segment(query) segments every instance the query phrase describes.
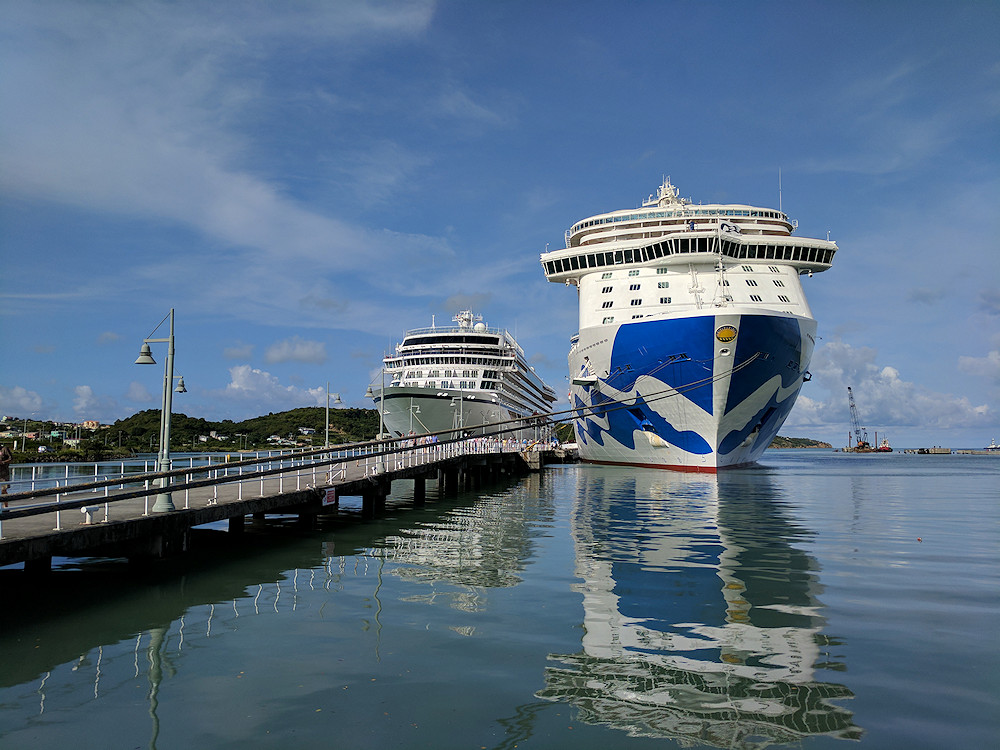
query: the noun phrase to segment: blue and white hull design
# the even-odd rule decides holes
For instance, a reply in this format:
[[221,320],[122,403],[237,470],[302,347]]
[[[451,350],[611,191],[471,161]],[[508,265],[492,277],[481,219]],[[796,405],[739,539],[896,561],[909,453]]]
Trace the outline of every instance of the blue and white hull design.
[[754,463],[767,448],[788,415],[804,381],[815,344],[816,328],[801,281],[829,268],[838,247],[833,241],[791,236],[796,224],[781,211],[742,204],[696,204],[680,197],[667,177],[655,195],[643,202],[642,207],[594,215],[577,223],[566,232],[566,247],[544,253],[540,259],[549,281],[577,287],[580,326],[569,353],[570,398],[580,456],[585,461],[713,472],[717,469]]
[[754,463],[767,448],[791,410],[807,372],[815,341],[816,322],[808,317],[731,311],[660,320],[641,321],[582,331],[570,354],[571,404],[577,411],[574,425],[581,459],[591,462],[713,472],[720,468]]

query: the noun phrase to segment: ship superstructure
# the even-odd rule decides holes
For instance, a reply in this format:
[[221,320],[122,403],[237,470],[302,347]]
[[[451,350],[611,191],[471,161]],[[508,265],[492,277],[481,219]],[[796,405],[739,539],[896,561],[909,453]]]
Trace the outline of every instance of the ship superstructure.
[[832,241],[791,236],[796,225],[783,211],[740,204],[691,204],[666,177],[656,193],[635,209],[600,214],[576,223],[566,233],[566,247],[540,255],[548,280],[577,287],[579,306],[579,333],[572,339],[569,357],[571,406],[578,410],[574,424],[581,458],[586,461],[705,471],[755,462],[770,443],[787,416],[805,379],[815,342],[816,327],[800,279],[830,267],[838,246]]
[[[487,326],[480,317],[467,310],[458,313],[453,320],[456,325],[408,330],[391,355],[384,356],[382,372],[371,385],[371,394],[388,434],[395,436],[419,435],[453,429],[455,434],[480,435],[490,432],[488,426],[551,412],[555,396],[553,389],[544,383],[527,361],[523,350],[507,330]],[[503,438],[542,439],[541,428],[533,424],[521,431],[500,433]]]

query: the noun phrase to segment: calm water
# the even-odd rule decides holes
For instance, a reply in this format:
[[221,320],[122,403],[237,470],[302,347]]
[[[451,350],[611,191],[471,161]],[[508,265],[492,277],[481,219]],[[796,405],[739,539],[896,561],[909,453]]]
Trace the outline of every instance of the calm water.
[[425,748],[851,747],[890,748],[994,747],[1000,730],[1000,458],[985,456],[854,456],[822,452],[771,451],[758,468],[713,477],[586,466],[556,467],[516,483],[412,509],[401,505],[382,521],[363,523],[349,508],[317,530],[304,530],[285,520],[248,528],[246,543],[233,549],[220,531],[206,531],[215,550],[139,584],[118,564],[78,563],[56,573],[44,599],[22,597],[8,577],[0,579],[0,748],[326,748],[383,746]]

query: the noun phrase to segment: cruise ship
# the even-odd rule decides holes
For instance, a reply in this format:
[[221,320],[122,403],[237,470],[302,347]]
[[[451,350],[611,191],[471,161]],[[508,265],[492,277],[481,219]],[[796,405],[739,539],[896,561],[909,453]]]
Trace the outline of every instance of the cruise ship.
[[392,436],[418,435],[453,430],[456,435],[481,435],[501,431],[500,436],[531,440],[547,438],[548,422],[541,426],[533,424],[515,432],[506,431],[518,425],[509,421],[550,413],[556,396],[528,364],[522,349],[507,330],[489,327],[470,310],[458,313],[453,319],[455,326],[420,328],[407,331],[393,353],[384,357],[382,371],[368,391],[381,415],[385,433]]
[[565,248],[542,253],[541,261],[547,280],[577,287],[579,306],[579,333],[572,338],[569,356],[570,400],[581,461],[709,472],[754,463],[766,449],[791,410],[802,384],[810,378],[808,367],[815,344],[816,326],[802,288],[802,278],[830,268],[838,246],[832,241],[791,236],[797,225],[782,211],[739,204],[696,204],[680,197],[668,178],[639,208],[599,214],[576,223],[565,234]]

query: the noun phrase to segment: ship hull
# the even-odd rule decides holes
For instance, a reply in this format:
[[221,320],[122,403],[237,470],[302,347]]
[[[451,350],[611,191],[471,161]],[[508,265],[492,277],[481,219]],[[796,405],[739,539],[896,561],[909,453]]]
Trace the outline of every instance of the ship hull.
[[529,438],[533,436],[533,430],[519,430],[508,434],[503,432],[504,427],[517,425],[501,425],[522,415],[517,415],[501,404],[494,401],[490,392],[479,392],[473,393],[447,389],[412,387],[394,387],[386,390],[385,402],[383,406],[376,390],[374,398],[374,407],[381,410],[383,423],[387,433],[399,437],[432,433],[445,433],[442,438],[450,436],[445,432],[453,429],[455,438],[461,435],[472,436],[488,434],[504,437]]
[[782,313],[748,312],[731,309],[582,330],[569,358],[571,381],[570,402],[577,411],[574,425],[581,460],[594,463],[641,466],[708,473],[754,463],[771,442],[788,415],[804,382],[815,341],[816,322],[811,318]]

